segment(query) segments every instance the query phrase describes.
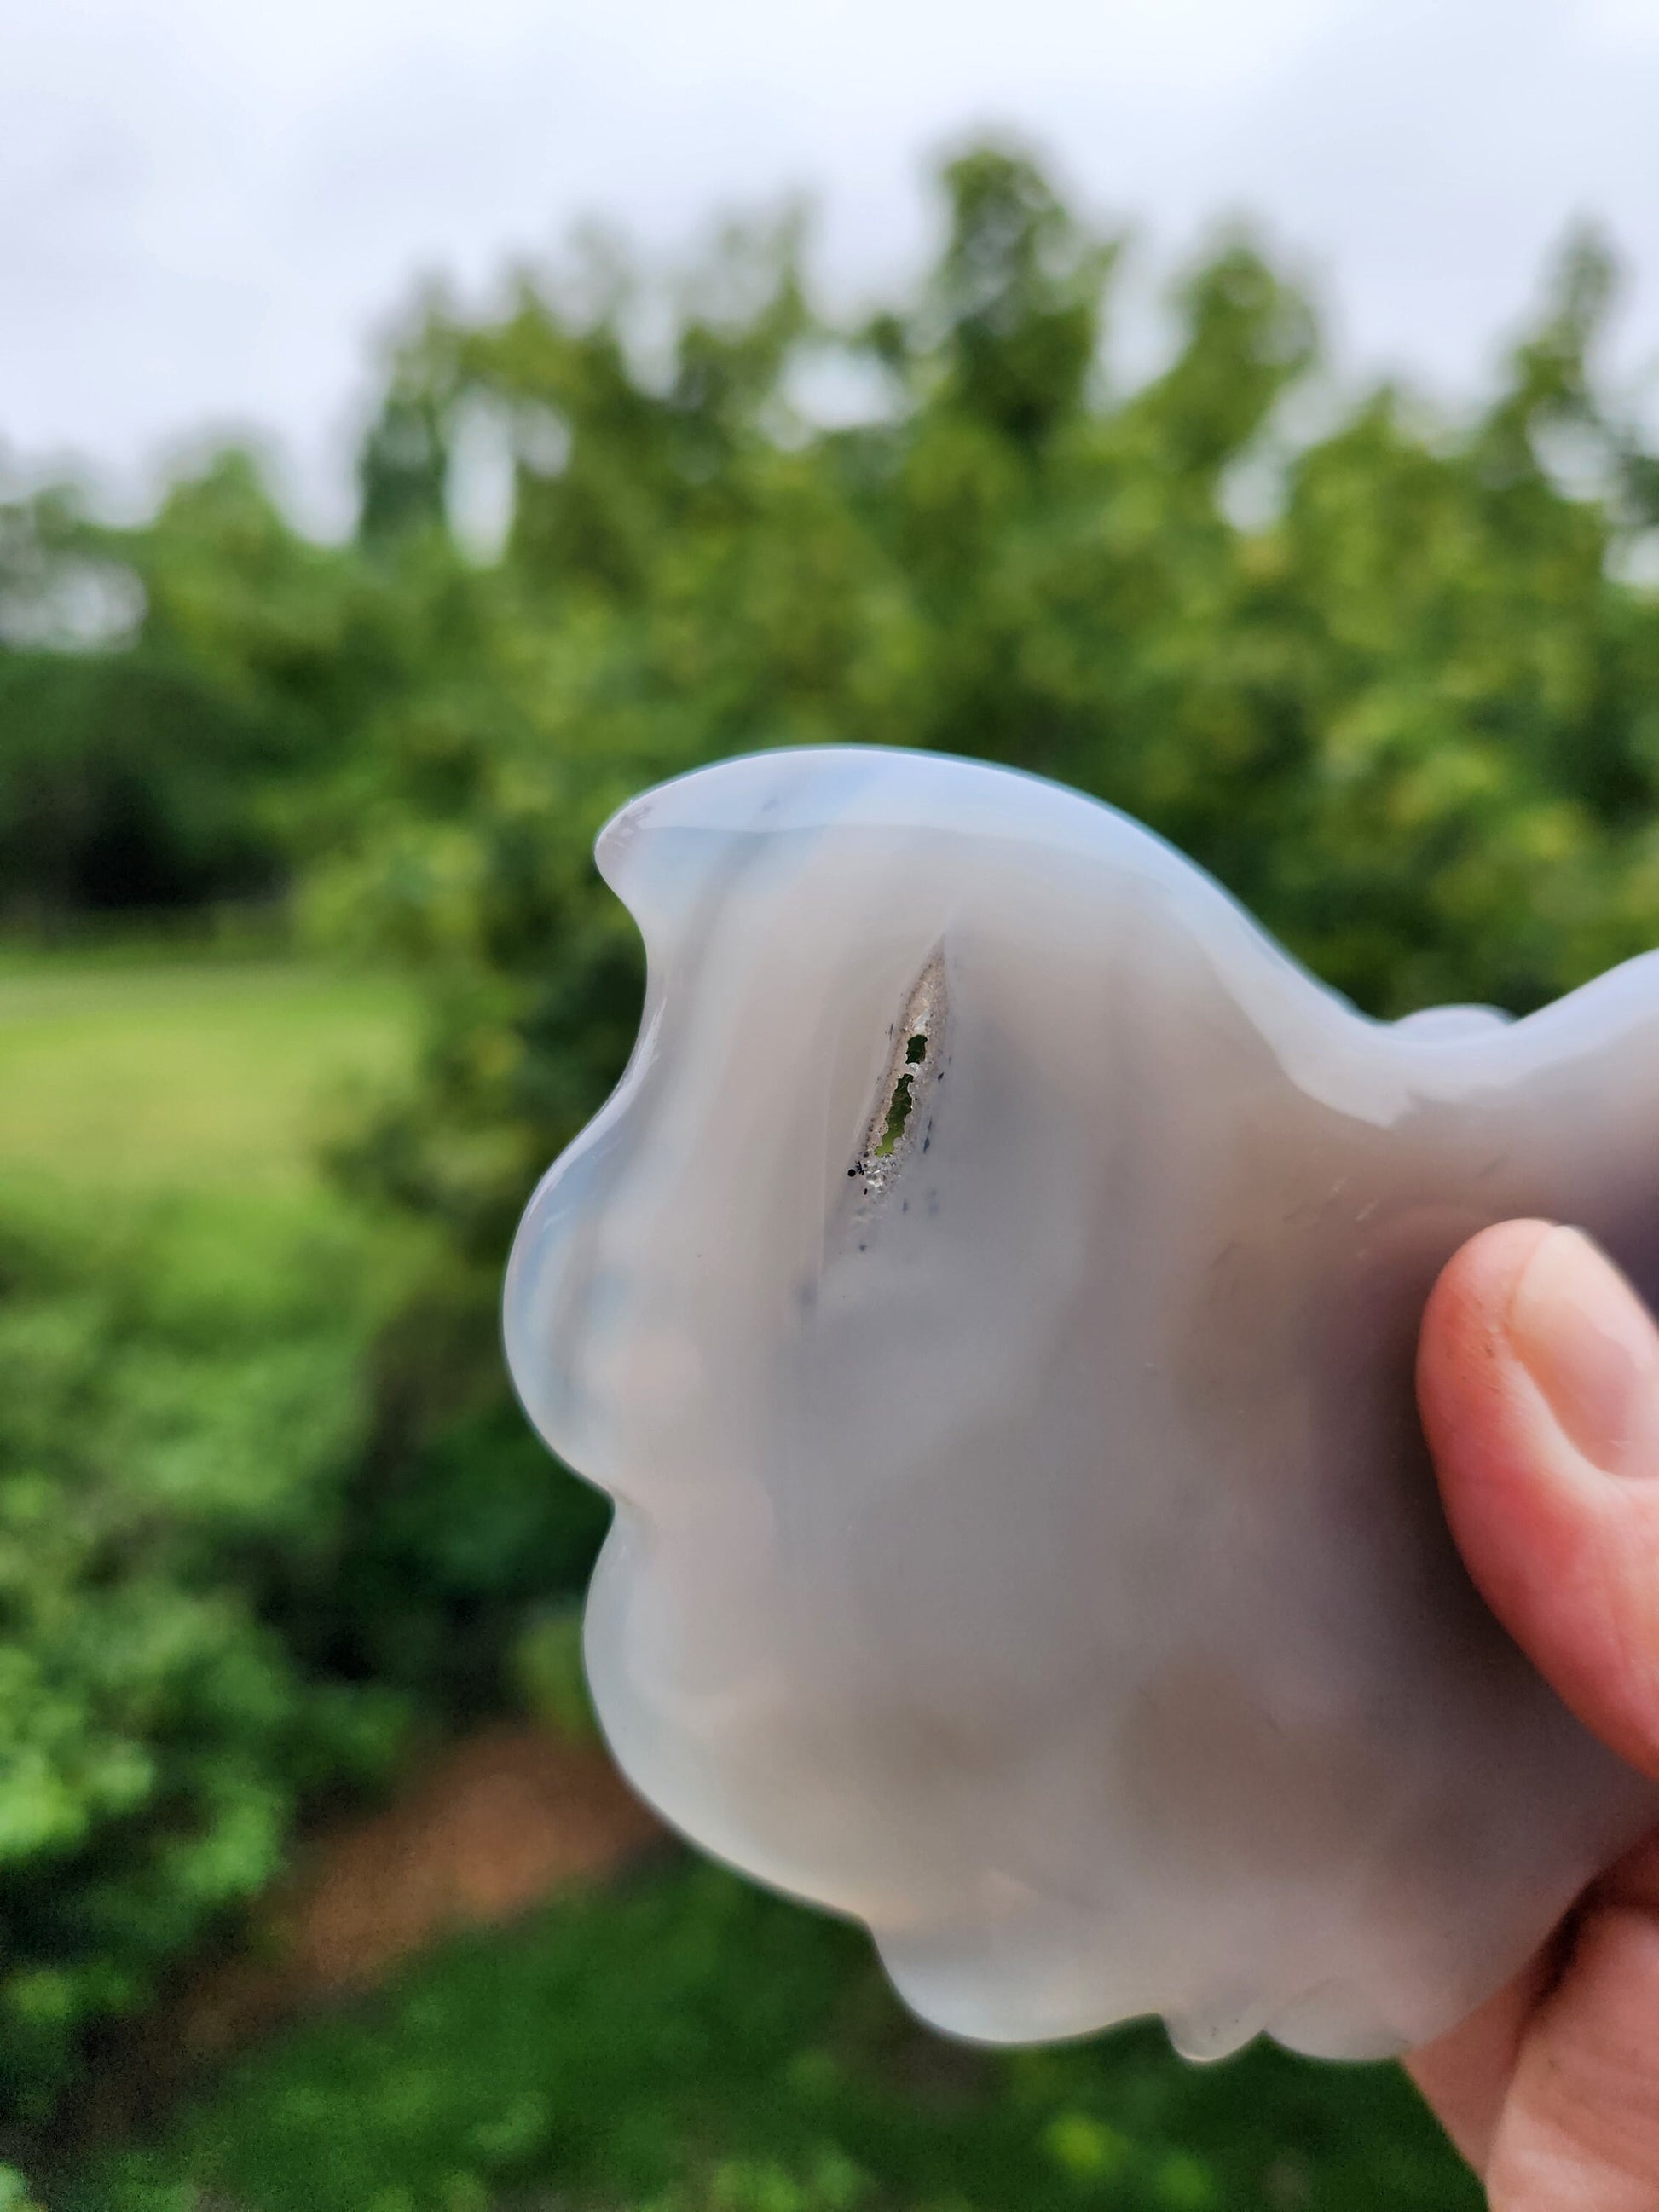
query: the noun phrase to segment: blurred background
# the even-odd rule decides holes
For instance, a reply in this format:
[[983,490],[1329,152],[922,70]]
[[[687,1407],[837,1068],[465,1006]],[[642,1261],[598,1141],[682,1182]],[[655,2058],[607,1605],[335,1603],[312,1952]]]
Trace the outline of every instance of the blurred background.
[[0,2207],[64,2212],[1285,2212],[1473,2205],[1474,2191],[1392,2069],[1317,2069],[1264,2051],[1194,2071],[1145,2027],[1056,2051],[988,2055],[933,2039],[901,2014],[857,1933],[749,1889],[665,1838],[611,1772],[586,1712],[574,1622],[604,1509],[539,1451],[508,1401],[495,1332],[504,1249],[532,1181],[606,1092],[631,1042],[641,979],[633,933],[590,867],[594,829],[639,786],[732,751],[847,738],[994,757],[1059,777],[1133,811],[1206,865],[1326,979],[1382,1015],[1447,997],[1529,1007],[1659,939],[1658,6],[1651,0],[1170,0],[1157,10],[1075,0],[556,4],[0,0]]

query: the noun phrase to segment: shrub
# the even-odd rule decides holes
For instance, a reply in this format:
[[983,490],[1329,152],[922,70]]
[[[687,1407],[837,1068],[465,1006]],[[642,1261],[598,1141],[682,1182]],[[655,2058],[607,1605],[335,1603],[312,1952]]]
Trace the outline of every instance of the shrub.
[[296,1806],[307,1790],[383,1771],[404,1719],[404,1703],[382,1687],[308,1671],[271,1620],[276,1595],[302,1583],[336,1542],[343,1498],[367,1425],[361,1369],[374,1308],[364,1255],[346,1229],[247,1212],[230,1237],[199,1207],[158,1210],[141,1222],[65,1218],[61,1200],[9,1191],[0,1218],[0,2111],[25,2123],[46,2118],[97,2021],[144,2008],[171,1961],[268,1882],[281,1863]]

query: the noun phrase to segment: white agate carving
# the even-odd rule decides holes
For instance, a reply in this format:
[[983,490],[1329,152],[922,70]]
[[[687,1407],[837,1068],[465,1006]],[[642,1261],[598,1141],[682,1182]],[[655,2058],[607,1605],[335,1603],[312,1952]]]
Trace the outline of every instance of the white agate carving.
[[1659,1284],[1659,954],[1632,963],[1521,1023],[1463,1008],[1376,1024],[1309,978],[1199,871],[1131,821],[1059,787],[927,755],[836,750],[774,753],[702,770],[635,800],[604,832],[599,861],[645,934],[650,980],[640,1042],[617,1093],[537,1191],[515,1243],[506,1297],[509,1362],[529,1413],[554,1449],[617,1501],[588,1602],[586,1659],[602,1725],[635,1784],[691,1838],[768,1882],[867,1922],[898,1990],[927,2021],[989,2041],[1055,2039],[1157,2011],[1186,2053],[1218,2056],[1261,2031],[1311,2054],[1390,2053],[1442,2031],[1514,1972],[1590,1875],[1659,1814],[1656,1795],[1589,1738],[1526,1664],[1474,1596],[1446,1536],[1413,1411],[1410,1365],[1421,1305],[1440,1264],[1480,1224],[1525,1212],[1584,1224],[1650,1293]]

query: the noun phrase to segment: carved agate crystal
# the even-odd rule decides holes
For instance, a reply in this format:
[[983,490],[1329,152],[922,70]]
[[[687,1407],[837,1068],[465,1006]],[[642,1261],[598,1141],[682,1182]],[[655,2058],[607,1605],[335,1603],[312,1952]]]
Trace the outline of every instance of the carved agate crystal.
[[587,1607],[586,1658],[600,1718],[625,1771],[688,1836],[766,1881],[867,1922],[899,1990],[940,2027],[992,2041],[1060,2038],[1156,2011],[1188,2054],[1221,2055],[1261,2031],[1315,2055],[1384,2055],[1441,2032],[1512,1973],[1594,1871],[1659,1814],[1659,1801],[1572,1719],[1482,1608],[1447,1538],[1413,1406],[1413,1339],[1437,1270],[1482,1224],[1526,1212],[1583,1224],[1651,1294],[1659,1275],[1659,954],[1630,964],[1521,1022],[1457,1007],[1377,1024],[1309,978],[1207,878],[1133,822],[1055,786],[926,755],[836,750],[772,753],[697,772],[635,800],[604,832],[599,863],[644,933],[650,977],[640,1042],[616,1096],[541,1184],[516,1240],[506,1300],[513,1376],[548,1443],[617,1501]]

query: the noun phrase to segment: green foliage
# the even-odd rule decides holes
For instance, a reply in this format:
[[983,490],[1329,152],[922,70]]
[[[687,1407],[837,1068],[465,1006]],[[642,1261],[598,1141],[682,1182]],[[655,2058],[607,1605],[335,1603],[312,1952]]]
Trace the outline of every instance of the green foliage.
[[11,914],[45,921],[79,910],[177,904],[263,889],[271,876],[271,856],[257,835],[245,791],[250,753],[258,757],[258,738],[244,717],[220,704],[185,675],[128,656],[16,652],[0,654],[0,878]]
[[[338,1546],[330,1559],[325,1588],[308,1591],[289,1633],[315,1662],[349,1679],[390,1682],[447,1723],[516,1704],[579,1732],[581,1710],[574,1683],[559,1685],[553,1648],[538,1640],[538,1627],[584,1585],[610,1515],[606,1501],[552,1463],[514,1406],[504,1401],[493,1364],[472,1384],[476,1404],[447,1419],[400,1406],[410,1356],[405,1328],[384,1336],[371,1370],[379,1376],[377,1427],[341,1499]],[[465,1348],[442,1339],[431,1356],[437,1389],[459,1392],[486,1329],[480,1316]]]
[[1473,2212],[1479,2193],[1394,2069],[1319,2069],[1261,2048],[1222,2067],[1194,2070],[1173,2058],[1159,2033],[1137,2029],[1091,2044],[1008,2055],[935,2039],[905,2014],[879,1977],[860,1935],[698,1867],[659,1875],[624,1894],[566,1901],[519,1929],[466,1941],[415,1968],[373,2007],[307,2028],[238,2063],[217,2089],[185,2110],[161,2143],[106,2163],[65,2212],[483,2212],[555,2202],[576,2212],[1296,2212],[1305,2205],[1341,2205],[1346,2212]]
[[605,1517],[601,1499],[553,1468],[502,1395],[480,1306],[495,1285],[444,1267],[405,1225],[354,1219],[319,1185],[311,1160],[318,1089],[343,1073],[384,1082],[399,1062],[409,1008],[383,981],[229,957],[166,960],[144,947],[6,957],[0,972],[0,2124],[41,2124],[96,2048],[100,2023],[143,2009],[175,1964],[223,1929],[283,1865],[295,1819],[309,1802],[381,1775],[411,1722],[438,1728],[532,1690],[580,1724],[573,1647],[545,1648],[543,1624],[584,1578]]
[[91,2025],[144,2007],[170,1961],[270,1881],[281,1863],[296,1802],[321,1783],[383,1771],[404,1716],[385,1691],[304,1673],[264,1616],[271,1594],[310,1570],[325,1547],[366,1420],[358,1370],[370,1314],[362,1257],[340,1230],[246,1216],[233,1250],[211,1218],[183,1208],[143,1224],[64,1220],[62,1203],[9,1192],[0,1235],[0,2108],[12,2121],[43,2119],[74,2069]]
[[125,530],[94,523],[77,498],[60,490],[0,503],[0,918],[58,927],[85,910],[186,908],[216,901],[270,898],[282,889],[311,823],[382,701],[406,691],[428,647],[430,606],[407,565],[394,574],[297,534],[280,513],[253,455],[230,449],[174,483],[149,523]]
[[[939,263],[908,307],[838,333],[806,311],[792,230],[734,232],[672,298],[647,295],[616,261],[527,280],[502,320],[467,323],[434,307],[397,368],[397,405],[420,411],[425,460],[471,410],[501,425],[515,452],[517,505],[502,559],[472,576],[465,647],[378,715],[362,769],[367,797],[310,877],[319,926],[418,963],[432,1017],[422,1076],[365,1134],[349,1164],[362,1182],[440,1218],[465,1250],[495,1256],[532,1182],[615,1079],[633,1030],[641,981],[632,932],[591,871],[590,839],[607,812],[639,785],[723,753],[848,738],[981,754],[1055,775],[1124,805],[1208,865],[1321,974],[1381,1014],[1445,996],[1529,1006],[1653,940],[1659,921],[1659,843],[1650,821],[1659,759],[1659,599],[1619,580],[1620,562],[1654,520],[1655,461],[1598,394],[1593,354],[1611,295],[1611,264],[1591,241],[1571,245],[1492,400],[1462,422],[1438,422],[1396,389],[1365,394],[1316,439],[1294,447],[1280,416],[1319,349],[1310,307],[1246,237],[1224,240],[1175,289],[1168,364],[1139,388],[1115,383],[1104,338],[1116,248],[1079,223],[1028,161],[988,148],[945,171],[951,224]],[[794,403],[801,372],[828,356],[885,394],[869,422],[817,428]],[[1234,520],[1251,487],[1261,520]]]
[[568,1741],[591,1741],[598,1733],[582,1658],[582,1606],[568,1602],[544,1607],[527,1622],[514,1654],[515,1668],[526,1710],[551,1730]]
[[[96,530],[63,498],[13,505],[0,539],[0,602],[103,563],[142,587],[143,619],[121,649],[0,653],[0,873],[29,902],[215,896],[304,860],[308,915],[334,941],[417,967],[430,1011],[425,1066],[348,1154],[358,1182],[440,1218],[465,1251],[494,1262],[530,1182],[614,1079],[633,1030],[641,979],[633,932],[592,875],[589,844],[605,815],[639,785],[723,753],[848,738],[981,754],[1055,775],[1126,806],[1209,866],[1322,975],[1379,1013],[1448,995],[1528,1006],[1652,939],[1659,908],[1659,846],[1650,821],[1659,753],[1659,604],[1620,572],[1659,517],[1659,461],[1601,394],[1594,357],[1613,289],[1610,260],[1591,240],[1571,241],[1488,404],[1447,422],[1392,387],[1365,394],[1298,447],[1283,412],[1319,353],[1310,306],[1246,236],[1225,238],[1175,287],[1168,362],[1138,388],[1114,377],[1108,331],[1119,242],[1093,235],[1024,157],[981,147],[945,172],[950,222],[938,264],[908,302],[849,331],[811,311],[793,222],[731,229],[675,284],[653,289],[614,248],[524,278],[501,319],[469,320],[431,300],[395,362],[362,457],[359,546],[315,547],[286,526],[246,454],[224,454],[178,484],[142,530]],[[447,535],[445,491],[467,424],[489,424],[511,449],[515,500],[501,558],[471,564]],[[827,367],[877,395],[867,421],[825,429],[801,410],[802,376]]]

